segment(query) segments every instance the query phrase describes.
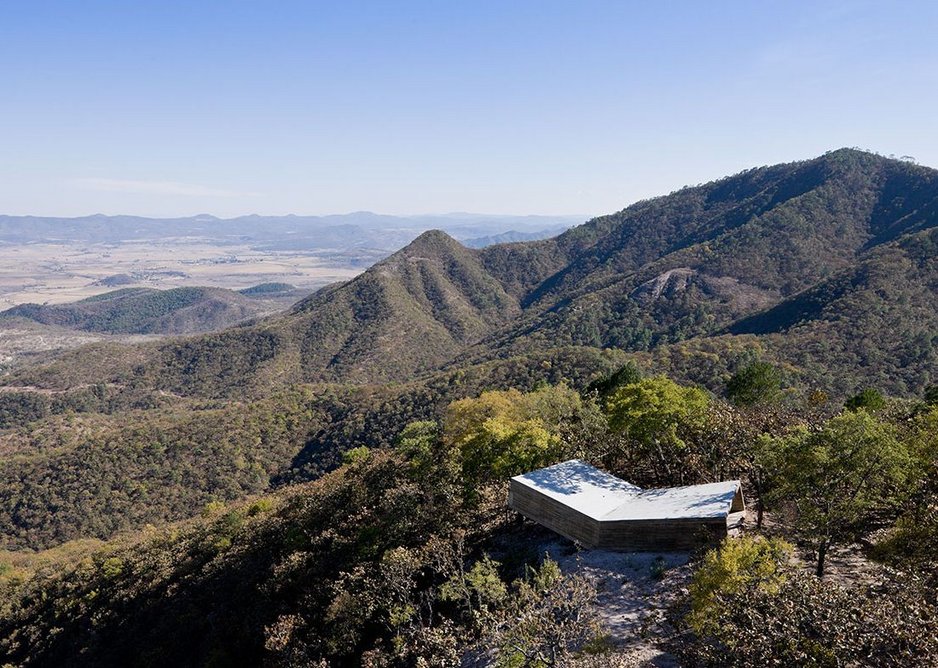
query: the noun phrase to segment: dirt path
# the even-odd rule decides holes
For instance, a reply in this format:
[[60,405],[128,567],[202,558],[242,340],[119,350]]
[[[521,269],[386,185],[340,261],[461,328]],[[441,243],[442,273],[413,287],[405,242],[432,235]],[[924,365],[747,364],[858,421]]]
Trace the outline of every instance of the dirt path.
[[665,609],[677,599],[686,587],[690,577],[689,554],[685,552],[644,553],[640,552],[627,553],[598,550],[586,550],[571,553],[569,545],[558,541],[544,546],[544,550],[558,563],[564,572],[583,574],[593,581],[598,591],[597,609],[612,643],[616,648],[614,665],[677,668],[678,664],[675,658],[660,647],[669,630],[663,625]]

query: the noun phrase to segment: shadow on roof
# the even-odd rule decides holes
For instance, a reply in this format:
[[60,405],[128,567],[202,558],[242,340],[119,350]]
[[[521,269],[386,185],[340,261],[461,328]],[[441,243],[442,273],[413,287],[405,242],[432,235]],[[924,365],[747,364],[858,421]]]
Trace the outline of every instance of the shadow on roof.
[[640,488],[578,460],[574,460],[528,473],[524,477],[542,488],[561,494],[574,494],[579,492],[587,485],[615,492],[639,492]]

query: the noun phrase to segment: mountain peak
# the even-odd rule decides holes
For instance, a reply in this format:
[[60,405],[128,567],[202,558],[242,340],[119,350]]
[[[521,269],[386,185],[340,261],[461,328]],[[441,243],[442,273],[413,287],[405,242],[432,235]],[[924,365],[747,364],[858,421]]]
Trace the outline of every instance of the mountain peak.
[[431,255],[435,255],[441,252],[468,252],[469,250],[458,241],[444,231],[436,229],[432,229],[422,233],[409,244],[395,255],[400,254],[406,256],[410,256],[416,253]]
[[815,159],[815,162],[821,162],[830,165],[870,167],[870,166],[890,164],[918,165],[912,156],[904,155],[900,156],[892,155],[883,155],[870,150],[853,147],[844,147],[829,151]]
[[420,242],[423,243],[453,243],[458,244],[458,242],[446,232],[438,229],[431,229],[420,234],[414,241],[414,243]]

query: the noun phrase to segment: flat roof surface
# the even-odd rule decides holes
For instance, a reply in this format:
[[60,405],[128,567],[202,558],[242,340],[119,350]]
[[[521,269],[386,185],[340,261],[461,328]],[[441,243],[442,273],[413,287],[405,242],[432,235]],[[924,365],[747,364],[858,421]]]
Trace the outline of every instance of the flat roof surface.
[[565,462],[517,476],[512,479],[596,520],[609,521],[675,519],[704,519],[726,517],[729,513],[733,499],[740,485],[739,480],[679,487],[644,490],[580,460],[570,460]]

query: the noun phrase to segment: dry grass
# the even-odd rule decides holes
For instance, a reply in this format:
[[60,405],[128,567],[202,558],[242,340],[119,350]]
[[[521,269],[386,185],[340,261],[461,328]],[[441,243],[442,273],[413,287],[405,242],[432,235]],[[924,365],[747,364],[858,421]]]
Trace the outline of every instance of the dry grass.
[[[266,282],[285,282],[309,292],[329,283],[347,280],[360,273],[361,267],[352,265],[347,258],[320,251],[262,251],[243,245],[223,245],[200,239],[174,239],[155,242],[129,242],[117,244],[61,244],[43,243],[20,245],[0,244],[0,310],[24,303],[65,303],[110,291],[119,287],[148,287],[164,289],[185,286],[205,286],[239,289]],[[102,279],[121,274],[131,276],[133,281],[121,286],[101,284]]]

